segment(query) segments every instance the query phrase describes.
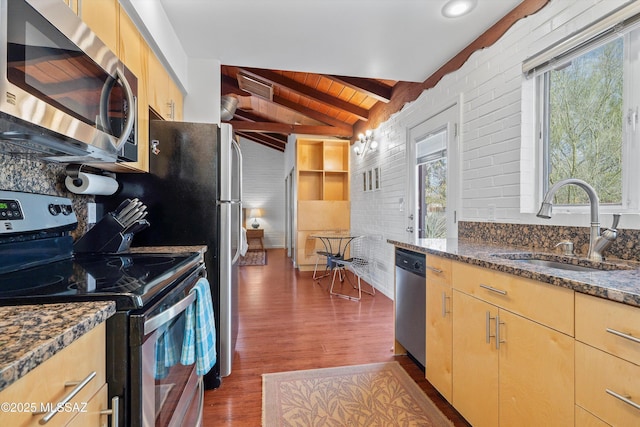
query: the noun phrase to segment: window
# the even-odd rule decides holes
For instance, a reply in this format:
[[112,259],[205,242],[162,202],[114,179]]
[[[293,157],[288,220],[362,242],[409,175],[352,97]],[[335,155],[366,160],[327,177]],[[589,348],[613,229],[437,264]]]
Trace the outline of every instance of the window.
[[447,129],[445,128],[417,143],[417,150],[416,175],[418,182],[416,186],[418,193],[417,213],[419,238],[447,238],[447,221],[446,217],[447,199],[447,155],[446,151],[447,139]]
[[[594,187],[603,206],[609,205],[619,210],[638,210],[640,197],[638,165],[640,161],[640,151],[635,147],[638,143],[638,110],[640,83],[638,65],[640,54],[640,29],[629,29],[595,38],[568,53],[561,55],[535,71],[540,145],[541,149],[541,175],[543,194],[556,182],[570,177],[582,179]],[[585,192],[574,186],[565,186],[556,194],[555,205],[588,205],[588,197]]]

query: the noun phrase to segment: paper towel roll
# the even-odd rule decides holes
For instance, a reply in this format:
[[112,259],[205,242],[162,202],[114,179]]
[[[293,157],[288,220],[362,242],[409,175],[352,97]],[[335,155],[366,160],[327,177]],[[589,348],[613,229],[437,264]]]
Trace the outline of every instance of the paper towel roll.
[[79,172],[78,174],[78,178],[74,178],[67,176],[65,180],[65,184],[68,190],[76,194],[108,195],[114,194],[118,188],[118,182],[114,179],[109,177]]

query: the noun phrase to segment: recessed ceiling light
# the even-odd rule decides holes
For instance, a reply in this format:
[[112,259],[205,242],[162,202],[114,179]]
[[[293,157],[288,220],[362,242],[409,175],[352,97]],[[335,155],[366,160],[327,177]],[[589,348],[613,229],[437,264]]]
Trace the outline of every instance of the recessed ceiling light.
[[442,14],[446,17],[450,18],[454,18],[462,16],[467,14],[473,10],[477,4],[477,0],[450,0],[442,7]]

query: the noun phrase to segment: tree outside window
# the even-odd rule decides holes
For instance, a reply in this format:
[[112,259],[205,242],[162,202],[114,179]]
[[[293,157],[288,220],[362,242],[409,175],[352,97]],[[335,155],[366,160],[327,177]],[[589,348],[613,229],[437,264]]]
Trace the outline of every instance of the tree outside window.
[[[624,131],[624,38],[617,38],[548,71],[543,77],[547,102],[545,111],[548,128],[543,130],[548,187],[565,178],[579,178],[591,184],[596,190],[603,204],[621,204],[623,197],[623,163],[622,159]],[[568,205],[589,203],[585,192],[574,186],[565,186],[556,194],[555,203]]]

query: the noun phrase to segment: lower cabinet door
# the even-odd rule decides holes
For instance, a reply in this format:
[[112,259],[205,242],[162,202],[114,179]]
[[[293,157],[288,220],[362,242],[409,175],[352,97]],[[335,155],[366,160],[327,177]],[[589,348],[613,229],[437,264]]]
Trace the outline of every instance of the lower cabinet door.
[[[453,380],[452,387],[453,405],[473,427],[494,427],[498,425],[498,352],[495,348],[495,319],[499,309],[492,305],[458,291],[453,290],[453,305],[455,309],[455,314],[453,318]],[[487,312],[490,318],[490,322],[487,326]],[[486,330],[489,325],[491,330]]]
[[561,427],[574,425],[575,404],[574,399],[574,338],[520,316],[501,309],[499,313],[499,390],[500,426],[556,426]]
[[81,412],[80,412],[73,417],[67,425],[67,427],[106,427],[110,425],[108,421],[110,416],[105,414],[101,414],[101,411],[109,409],[108,398],[108,385],[104,384],[102,388],[87,402],[86,407],[83,407]]
[[446,283],[427,279],[426,304],[426,359],[425,374],[428,381],[450,402],[452,401],[452,328],[453,324],[452,315],[451,287]]

